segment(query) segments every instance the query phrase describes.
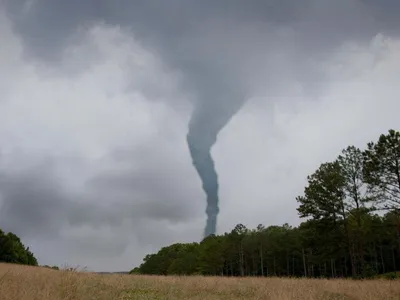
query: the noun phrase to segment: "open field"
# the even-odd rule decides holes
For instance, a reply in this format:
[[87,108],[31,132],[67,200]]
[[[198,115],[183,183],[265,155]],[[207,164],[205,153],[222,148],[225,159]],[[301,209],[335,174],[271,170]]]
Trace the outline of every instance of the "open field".
[[288,279],[272,278],[245,278],[175,277],[120,275],[102,275],[90,273],[80,273],[68,271],[58,271],[45,268],[0,264],[0,300],[65,300],[84,300],[145,299],[222,299],[226,300],[245,299],[261,299],[286,300],[290,299],[313,300],[337,300],[344,299],[349,300],[356,299],[371,300],[400,299],[400,281],[378,280],[364,281],[342,280]]

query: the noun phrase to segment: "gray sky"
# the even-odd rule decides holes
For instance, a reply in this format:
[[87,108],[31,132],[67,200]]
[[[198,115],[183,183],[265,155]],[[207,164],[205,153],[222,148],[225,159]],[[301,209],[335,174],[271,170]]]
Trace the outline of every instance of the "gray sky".
[[221,202],[218,229],[220,233],[232,229],[238,222],[254,228],[257,224],[298,224],[296,196],[302,193],[307,178],[322,162],[333,160],[342,149],[351,143],[361,147],[391,128],[398,129],[400,104],[400,36],[400,1],[346,0],[225,1],[149,0],[144,1],[68,0],[1,0],[0,5],[0,189],[0,228],[17,233],[33,251],[41,264],[84,266],[96,271],[129,270],[140,263],[144,255],[172,242],[198,241],[202,235],[205,219],[205,199],[198,176],[192,165],[186,143],[187,124],[194,104],[201,103],[210,108],[210,120],[219,118],[214,106],[231,107],[247,100],[242,108],[221,132],[212,152],[219,176]]

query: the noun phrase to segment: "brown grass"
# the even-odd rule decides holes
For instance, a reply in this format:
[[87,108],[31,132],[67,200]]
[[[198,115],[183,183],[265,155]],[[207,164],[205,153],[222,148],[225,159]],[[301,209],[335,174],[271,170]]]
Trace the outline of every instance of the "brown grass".
[[400,281],[371,280],[367,281],[339,280],[295,279],[271,278],[246,278],[176,277],[123,275],[101,275],[85,272],[58,271],[45,268],[0,264],[0,300],[80,300],[149,299],[199,299],[220,299],[227,300],[244,299],[287,300],[291,299],[312,300],[373,300],[400,299]]

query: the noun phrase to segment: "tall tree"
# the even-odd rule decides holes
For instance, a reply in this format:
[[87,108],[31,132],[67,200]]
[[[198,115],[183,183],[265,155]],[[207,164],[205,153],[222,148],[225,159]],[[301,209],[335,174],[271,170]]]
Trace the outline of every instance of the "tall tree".
[[355,231],[350,238],[349,218],[345,218],[347,229],[349,233],[349,246],[352,250],[354,264],[356,264],[357,272],[363,272],[364,268],[363,232],[362,229],[362,215],[366,208],[366,204],[372,201],[374,199],[368,193],[368,187],[364,179],[363,170],[363,155],[362,151],[354,146],[350,146],[342,151],[337,160],[338,164],[340,165],[341,173],[344,179],[344,206],[345,210],[344,214],[348,214],[351,222],[353,218],[356,222]]
[[370,191],[374,193],[380,201],[381,207],[391,210],[400,211],[400,132],[391,129],[386,135],[382,134],[376,143],[372,142],[368,143],[367,148],[364,153],[364,177],[369,186]]
[[[337,161],[340,167],[340,171],[342,176],[344,180],[345,204],[345,208],[348,212],[352,211],[358,213],[361,208],[365,207],[366,204],[374,199],[371,195],[368,194],[368,186],[364,178],[363,170],[363,166],[364,160],[363,153],[360,149],[353,146],[350,146],[345,149],[341,151],[343,152],[338,157]],[[355,216],[359,223],[361,219],[359,216]]]
[[238,261],[239,265],[240,275],[243,276],[245,275],[245,262],[244,243],[244,239],[247,233],[248,233],[248,229],[242,224],[237,224],[233,230],[232,229],[231,235],[236,244],[238,256]]
[[223,238],[220,236],[210,235],[204,239],[200,244],[199,249],[199,265],[198,270],[199,268],[200,273],[207,275],[223,275],[223,270],[225,261],[224,250],[225,250]]
[[[343,241],[346,241],[351,263],[352,276],[355,276],[357,272],[354,257],[354,252],[350,247],[350,236],[345,206],[346,188],[346,179],[343,174],[341,166],[339,162],[335,161],[336,162],[324,163],[310,176],[308,176],[308,185],[304,191],[304,196],[300,196],[295,199],[301,204],[297,210],[302,218],[307,217],[311,217],[315,220],[325,221],[318,224],[326,224],[323,230],[327,232],[331,231],[333,246],[340,246]],[[345,239],[342,238],[342,224],[344,228]]]
[[260,223],[257,227],[257,237],[259,250],[260,268],[260,275],[263,276],[264,276],[264,253],[265,241],[263,232],[265,231],[265,227],[261,224]]
[[317,220],[324,218],[329,219],[335,222],[342,213],[344,196],[345,179],[342,175],[340,166],[338,162],[334,162],[330,163],[324,163],[312,175],[307,177],[308,181],[308,185],[304,191],[304,196],[300,196],[295,199],[301,204],[297,209],[301,218],[311,217]]

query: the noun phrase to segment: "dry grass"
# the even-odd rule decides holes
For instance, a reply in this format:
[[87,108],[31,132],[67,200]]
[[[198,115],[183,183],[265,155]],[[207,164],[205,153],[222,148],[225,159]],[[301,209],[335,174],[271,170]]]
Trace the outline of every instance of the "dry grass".
[[286,300],[290,299],[313,300],[354,300],[358,299],[371,300],[400,299],[400,281],[370,280],[372,281],[296,279],[264,278],[217,278],[195,277],[173,277],[122,275],[103,275],[65,271],[58,271],[45,268],[0,264],[0,300],[7,300],[84,300],[145,299],[199,299],[222,299],[226,300],[245,299]]

